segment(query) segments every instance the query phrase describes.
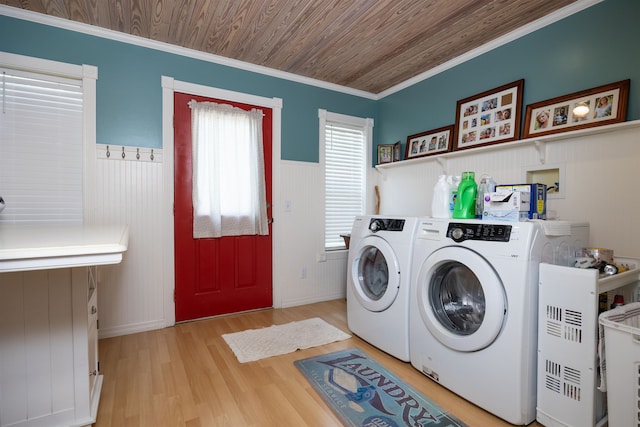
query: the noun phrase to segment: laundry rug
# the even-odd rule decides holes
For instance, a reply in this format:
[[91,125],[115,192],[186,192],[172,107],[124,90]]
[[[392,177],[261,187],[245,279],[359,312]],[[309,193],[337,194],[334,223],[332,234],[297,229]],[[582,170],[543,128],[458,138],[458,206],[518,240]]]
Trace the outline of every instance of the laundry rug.
[[301,349],[309,348],[347,339],[352,337],[319,318],[312,318],[301,321],[293,322],[286,324],[221,335],[232,350],[240,363],[250,362],[273,356],[285,354]]
[[346,426],[369,427],[387,426],[391,427],[408,426],[417,427],[422,426],[437,427],[466,427],[464,423],[448,414],[409,385],[405,383],[360,350],[351,349],[300,360],[294,362],[325,401]]

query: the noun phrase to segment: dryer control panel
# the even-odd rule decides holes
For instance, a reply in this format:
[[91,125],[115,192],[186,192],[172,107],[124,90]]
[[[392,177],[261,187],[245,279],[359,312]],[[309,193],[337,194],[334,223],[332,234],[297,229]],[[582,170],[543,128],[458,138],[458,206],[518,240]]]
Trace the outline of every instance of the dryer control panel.
[[372,218],[369,225],[369,230],[373,232],[383,231],[401,231],[404,229],[405,221],[404,219],[399,219],[377,218]]
[[479,223],[470,224],[464,223],[455,223],[453,222],[448,224],[447,236],[457,242],[461,242],[467,240],[480,240],[485,241],[508,242],[510,238],[512,227],[511,225],[485,224]]

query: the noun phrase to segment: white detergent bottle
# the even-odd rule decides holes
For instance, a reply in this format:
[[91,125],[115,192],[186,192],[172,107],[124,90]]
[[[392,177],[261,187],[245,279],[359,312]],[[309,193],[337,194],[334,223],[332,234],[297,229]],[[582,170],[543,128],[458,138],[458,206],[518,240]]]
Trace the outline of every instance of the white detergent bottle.
[[440,175],[433,189],[432,208],[432,218],[449,218],[451,213],[450,208],[450,186],[447,180],[447,175]]

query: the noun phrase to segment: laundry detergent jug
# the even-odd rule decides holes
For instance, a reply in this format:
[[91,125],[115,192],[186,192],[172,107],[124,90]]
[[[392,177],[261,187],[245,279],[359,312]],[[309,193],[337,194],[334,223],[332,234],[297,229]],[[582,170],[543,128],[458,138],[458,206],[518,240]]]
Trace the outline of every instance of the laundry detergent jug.
[[458,186],[457,195],[454,207],[453,218],[460,219],[475,219],[475,211],[477,191],[477,185],[475,181],[475,172],[463,172],[460,183]]
[[450,185],[447,181],[447,175],[440,175],[438,180],[433,189],[432,208],[432,217],[437,218],[451,218],[450,201]]

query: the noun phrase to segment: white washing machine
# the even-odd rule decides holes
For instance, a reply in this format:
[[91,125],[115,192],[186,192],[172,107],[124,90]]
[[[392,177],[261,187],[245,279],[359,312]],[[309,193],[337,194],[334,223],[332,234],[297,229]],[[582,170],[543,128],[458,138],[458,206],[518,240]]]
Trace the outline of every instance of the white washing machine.
[[512,424],[523,425],[534,421],[536,416],[536,382],[538,266],[540,262],[572,262],[564,258],[577,248],[587,245],[589,228],[587,224],[567,226],[564,232],[553,231],[556,236],[547,236],[542,222],[502,222],[427,218],[420,221],[415,239],[410,310],[410,361],[415,368],[455,393]]
[[403,361],[409,361],[409,302],[412,250],[418,218],[407,217],[360,216],[355,219],[351,234],[347,278],[347,309],[348,327],[356,335],[378,348]]

